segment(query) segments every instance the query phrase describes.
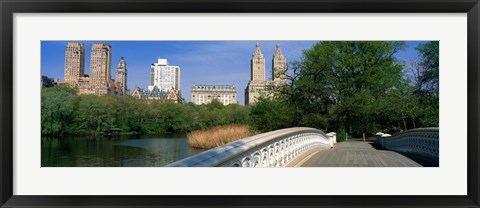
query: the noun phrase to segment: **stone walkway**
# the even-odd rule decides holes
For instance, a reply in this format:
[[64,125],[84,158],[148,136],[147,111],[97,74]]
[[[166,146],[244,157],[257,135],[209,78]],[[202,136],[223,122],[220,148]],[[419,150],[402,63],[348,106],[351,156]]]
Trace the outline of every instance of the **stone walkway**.
[[313,151],[295,166],[310,167],[420,167],[423,166],[399,153],[386,150],[378,150],[371,146],[372,142],[354,141],[338,142],[333,149],[320,149]]

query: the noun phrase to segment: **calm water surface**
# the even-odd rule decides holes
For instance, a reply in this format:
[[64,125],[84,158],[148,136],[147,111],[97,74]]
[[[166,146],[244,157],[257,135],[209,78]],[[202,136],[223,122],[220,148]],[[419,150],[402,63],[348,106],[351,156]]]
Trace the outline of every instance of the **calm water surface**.
[[185,134],[167,134],[163,135],[125,135],[113,137],[101,136],[72,136],[60,138],[58,137],[42,137],[41,148],[41,163],[42,167],[162,167],[168,164],[201,152],[205,150],[195,149],[189,145]]

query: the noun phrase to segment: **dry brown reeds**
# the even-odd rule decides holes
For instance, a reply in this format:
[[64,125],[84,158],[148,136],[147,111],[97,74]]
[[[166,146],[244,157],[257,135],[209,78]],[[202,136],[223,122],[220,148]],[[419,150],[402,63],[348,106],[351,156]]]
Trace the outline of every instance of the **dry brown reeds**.
[[209,129],[203,130],[199,130],[193,131],[187,134],[189,141],[190,145],[196,148],[207,149],[214,148],[234,141],[239,140],[252,135],[258,134],[258,131],[252,130],[250,126],[246,125],[235,125],[231,125],[217,126]]

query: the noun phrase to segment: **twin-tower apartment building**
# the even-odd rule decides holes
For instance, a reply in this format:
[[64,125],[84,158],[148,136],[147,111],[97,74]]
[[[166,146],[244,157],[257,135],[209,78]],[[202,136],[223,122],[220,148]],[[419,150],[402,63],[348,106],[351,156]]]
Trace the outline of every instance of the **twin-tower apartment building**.
[[69,42],[67,45],[65,55],[64,82],[79,89],[79,94],[88,94],[103,95],[108,94],[129,95],[129,91],[127,87],[127,70],[126,63],[123,56],[119,61],[116,71],[116,80],[111,79],[110,73],[111,71],[111,46],[108,44],[101,44],[97,43],[92,45],[90,60],[90,75],[85,75],[85,47],[83,43],[73,42]]
[[252,56],[251,63],[251,78],[245,90],[245,105],[251,105],[255,103],[260,96],[271,97],[273,92],[271,92],[271,87],[286,84],[286,59],[282,52],[279,44],[276,45],[276,50],[272,59],[272,76],[271,80],[266,80],[266,74],[265,59],[261,51],[259,44],[257,42],[255,50]]
[[[286,60],[278,43],[276,46],[276,50],[272,60],[272,76],[271,80],[266,80],[266,74],[265,59],[261,51],[259,44],[257,42],[251,61],[251,78],[245,90],[245,105],[250,105],[255,103],[260,96],[271,97],[273,92],[271,92],[271,86],[279,86],[286,83]],[[193,85],[191,91],[191,99],[194,104],[205,104],[210,102],[215,99],[219,101],[225,105],[237,103],[236,88],[234,85]]]

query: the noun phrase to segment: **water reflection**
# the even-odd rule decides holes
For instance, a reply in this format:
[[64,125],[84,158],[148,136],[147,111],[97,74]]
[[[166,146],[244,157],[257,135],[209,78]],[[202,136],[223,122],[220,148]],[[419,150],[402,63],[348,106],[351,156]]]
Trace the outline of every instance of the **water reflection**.
[[46,137],[42,137],[41,153],[42,151],[41,163],[42,167],[161,167],[176,161],[201,152],[203,151],[189,146],[186,135],[170,134],[166,135],[150,135],[146,136],[130,135],[125,135],[117,137],[91,136],[83,137],[73,136],[61,138]]

